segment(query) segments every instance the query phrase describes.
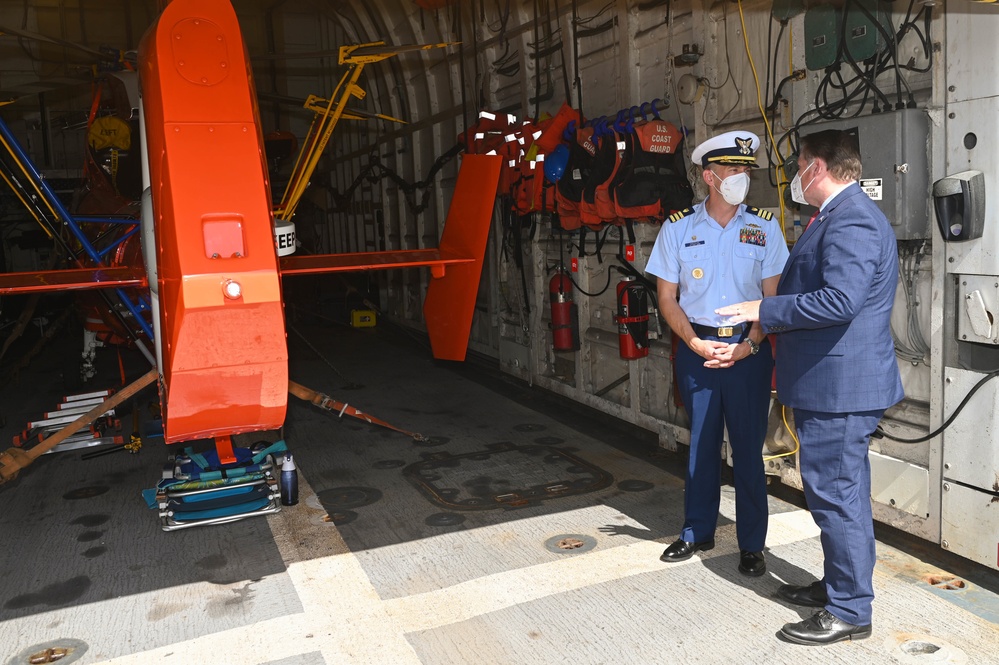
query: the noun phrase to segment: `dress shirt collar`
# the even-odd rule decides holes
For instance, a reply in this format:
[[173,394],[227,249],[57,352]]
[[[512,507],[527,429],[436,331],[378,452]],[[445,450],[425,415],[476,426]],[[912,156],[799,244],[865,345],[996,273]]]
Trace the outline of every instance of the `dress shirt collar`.
[[820,212],[825,209],[828,204],[845,189],[856,182],[852,180],[851,181],[841,185],[838,185],[834,191],[828,196],[822,204],[819,209]]

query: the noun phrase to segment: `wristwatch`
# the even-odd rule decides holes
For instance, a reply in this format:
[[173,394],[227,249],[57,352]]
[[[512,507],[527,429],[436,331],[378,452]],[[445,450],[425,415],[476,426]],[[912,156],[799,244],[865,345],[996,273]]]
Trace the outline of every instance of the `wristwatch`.
[[754,355],[758,353],[760,349],[759,345],[751,339],[747,337],[744,341],[749,345],[750,349],[750,355]]

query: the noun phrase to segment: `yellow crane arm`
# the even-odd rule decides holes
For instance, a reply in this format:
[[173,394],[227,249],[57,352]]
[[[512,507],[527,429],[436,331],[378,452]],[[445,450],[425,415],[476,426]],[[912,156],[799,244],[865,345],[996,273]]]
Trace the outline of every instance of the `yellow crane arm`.
[[386,115],[346,109],[348,101],[352,98],[363,99],[366,93],[357,83],[365,65],[387,59],[401,53],[445,47],[452,43],[417,45],[386,46],[383,41],[364,44],[340,47],[339,63],[348,67],[330,98],[326,99],[311,94],[304,104],[305,108],[313,111],[315,115],[280,202],[274,211],[276,220],[291,220],[298,204],[310,181],[321,156],[339,120],[344,119],[379,119],[401,123],[405,121]]

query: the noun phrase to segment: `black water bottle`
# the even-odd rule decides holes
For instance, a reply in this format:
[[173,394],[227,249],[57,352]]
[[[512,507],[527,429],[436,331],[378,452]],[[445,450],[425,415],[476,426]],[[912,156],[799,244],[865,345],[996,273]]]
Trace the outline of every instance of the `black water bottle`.
[[285,506],[290,506],[298,504],[298,475],[296,467],[291,454],[287,454],[282,464],[280,488],[281,494],[281,504]]

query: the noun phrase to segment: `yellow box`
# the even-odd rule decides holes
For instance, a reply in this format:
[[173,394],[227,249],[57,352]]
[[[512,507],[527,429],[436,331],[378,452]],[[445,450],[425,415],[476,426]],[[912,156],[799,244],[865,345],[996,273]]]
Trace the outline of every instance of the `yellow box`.
[[372,310],[351,310],[351,327],[374,327],[376,324],[376,313]]

